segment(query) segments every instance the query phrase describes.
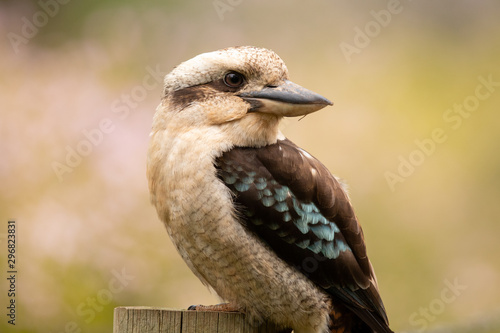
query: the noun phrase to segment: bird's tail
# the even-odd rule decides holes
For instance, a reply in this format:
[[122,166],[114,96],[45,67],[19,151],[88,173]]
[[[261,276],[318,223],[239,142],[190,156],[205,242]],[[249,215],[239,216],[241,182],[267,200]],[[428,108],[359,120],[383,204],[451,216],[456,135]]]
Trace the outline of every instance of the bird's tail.
[[332,306],[329,314],[330,318],[329,325],[328,324],[329,333],[353,333],[352,329],[353,319],[352,313],[346,309],[342,306],[337,304]]
[[336,306],[332,306],[329,316],[330,316],[329,326],[328,324],[329,333],[374,333],[375,331],[371,328],[362,320],[351,311],[350,311],[345,307],[339,304],[334,305]]

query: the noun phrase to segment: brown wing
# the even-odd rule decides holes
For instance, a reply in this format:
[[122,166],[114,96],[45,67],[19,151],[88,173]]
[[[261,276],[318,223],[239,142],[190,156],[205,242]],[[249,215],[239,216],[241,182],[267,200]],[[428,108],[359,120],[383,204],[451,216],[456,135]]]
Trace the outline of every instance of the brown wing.
[[235,193],[235,202],[242,216],[242,220],[249,229],[261,238],[285,261],[296,268],[351,310],[377,332],[390,332],[384,307],[377,289],[375,277],[366,253],[362,229],[356,218],[348,197],[341,185],[322,163],[288,140],[280,140],[275,144],[259,148],[237,147],[223,154],[216,162],[220,179]]

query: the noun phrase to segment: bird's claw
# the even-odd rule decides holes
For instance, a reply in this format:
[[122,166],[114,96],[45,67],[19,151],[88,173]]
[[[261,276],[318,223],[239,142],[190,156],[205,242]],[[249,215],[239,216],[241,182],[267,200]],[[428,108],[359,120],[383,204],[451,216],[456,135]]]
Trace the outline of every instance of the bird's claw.
[[192,305],[188,307],[188,310],[193,311],[207,311],[228,312],[241,312],[239,308],[235,305],[230,303],[220,303],[220,304],[204,306],[206,305]]

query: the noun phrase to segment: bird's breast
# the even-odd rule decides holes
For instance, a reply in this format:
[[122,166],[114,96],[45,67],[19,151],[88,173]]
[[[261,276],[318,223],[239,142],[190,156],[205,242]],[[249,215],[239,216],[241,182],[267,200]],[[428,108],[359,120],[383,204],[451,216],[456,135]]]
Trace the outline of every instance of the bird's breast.
[[[221,283],[220,273],[210,267],[215,267],[214,262],[222,266],[228,267],[235,256],[235,240],[248,236],[238,223],[234,221],[234,211],[230,190],[216,177],[216,170],[213,162],[219,151],[225,148],[222,140],[212,133],[193,130],[185,133],[171,133],[163,130],[152,134],[148,160],[148,176],[152,202],[156,207],[159,217],[165,224],[172,240],[181,255],[196,275],[205,283],[215,288],[214,284]],[[227,270],[226,274],[232,273]]]
[[148,155],[148,176],[152,202],[156,207],[160,217],[170,230],[170,234],[174,237],[178,234],[192,234],[205,233],[208,226],[206,221],[216,217],[219,219],[226,215],[230,215],[231,211],[225,208],[224,202],[230,200],[230,194],[218,180],[215,174],[215,169],[213,163],[214,147],[200,137],[202,133],[195,133],[189,132],[175,135],[166,131],[160,131],[153,134]]
[[149,153],[148,174],[152,201],[165,225],[173,242],[186,263],[202,282],[212,287],[223,299],[235,303],[251,317],[256,320],[271,319],[286,326],[309,323],[319,329],[325,327],[328,316],[328,298],[309,280],[295,269],[283,261],[260,239],[243,226],[237,219],[231,192],[217,176],[214,161],[217,154],[217,143],[208,138],[203,142],[193,145],[192,137],[188,138],[184,135],[171,137],[166,132],[153,134]]

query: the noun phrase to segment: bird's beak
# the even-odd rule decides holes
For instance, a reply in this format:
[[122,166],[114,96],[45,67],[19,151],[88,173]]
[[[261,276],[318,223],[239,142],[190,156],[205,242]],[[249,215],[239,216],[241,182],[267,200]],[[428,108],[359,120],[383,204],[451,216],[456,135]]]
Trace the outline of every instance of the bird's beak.
[[238,95],[251,104],[250,111],[274,114],[280,116],[290,117],[303,116],[323,108],[328,105],[334,105],[329,100],[318,94],[304,88],[286,79],[284,83],[278,86],[269,86],[257,91],[245,92]]

